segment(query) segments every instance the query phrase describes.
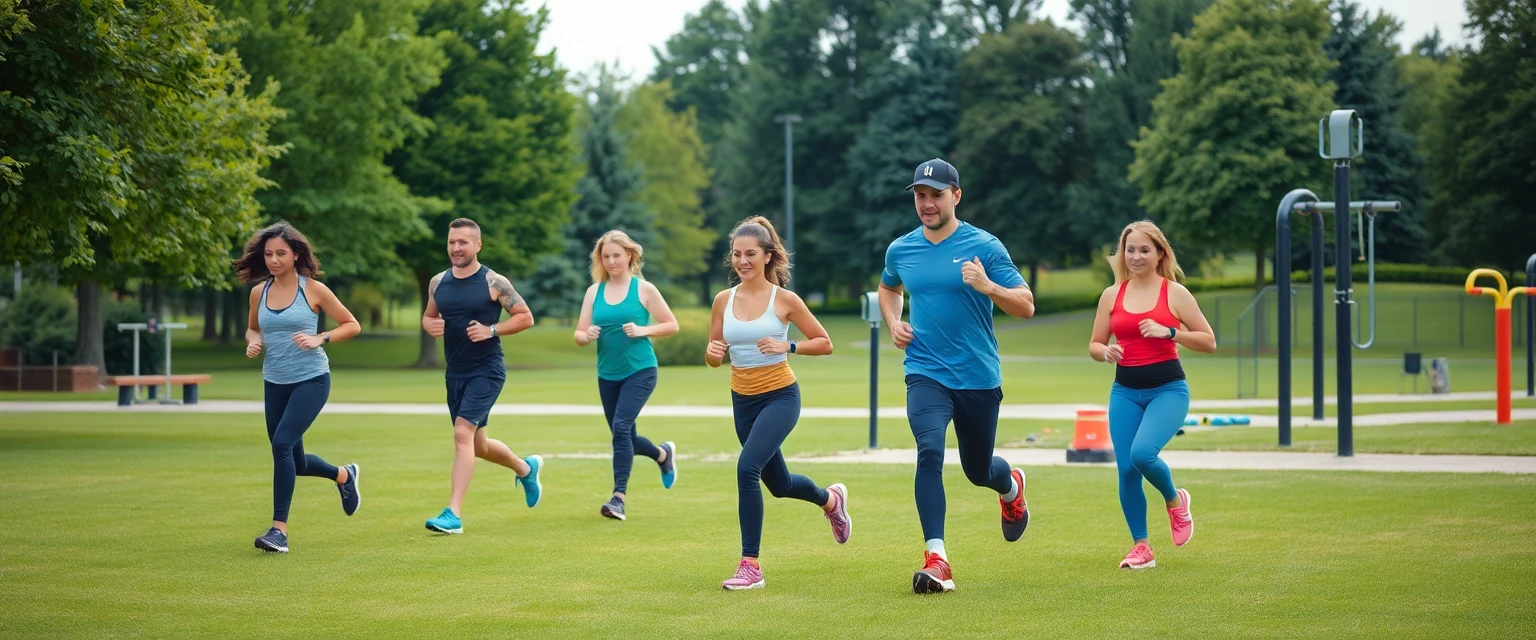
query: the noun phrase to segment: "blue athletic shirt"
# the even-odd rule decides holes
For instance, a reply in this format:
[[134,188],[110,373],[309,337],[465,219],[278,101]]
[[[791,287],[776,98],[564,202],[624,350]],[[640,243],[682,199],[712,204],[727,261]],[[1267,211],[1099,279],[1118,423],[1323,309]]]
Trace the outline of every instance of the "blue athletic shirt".
[[964,283],[961,273],[962,264],[979,257],[989,279],[1006,289],[1027,284],[1003,244],[991,234],[962,221],[950,236],[936,245],[925,237],[921,226],[893,241],[887,249],[881,283],[889,287],[902,286],[910,296],[909,322],[915,335],[907,348],[904,364],[905,374],[926,376],[951,389],[993,389],[1001,386],[1002,379],[997,341],[993,332],[993,304],[990,298]]

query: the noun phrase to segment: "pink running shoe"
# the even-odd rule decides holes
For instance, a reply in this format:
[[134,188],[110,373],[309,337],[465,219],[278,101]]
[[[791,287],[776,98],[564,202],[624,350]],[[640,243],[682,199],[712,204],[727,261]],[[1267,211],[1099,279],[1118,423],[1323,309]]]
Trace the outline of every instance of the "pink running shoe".
[[1125,557],[1120,564],[1120,568],[1139,569],[1152,568],[1156,566],[1154,557],[1152,551],[1148,545],[1144,543],[1138,543],[1133,548]]
[[1190,505],[1190,494],[1182,488],[1176,491],[1181,499],[1181,506],[1176,508],[1168,509],[1168,513],[1170,521],[1172,540],[1175,546],[1183,546],[1191,539],[1194,531],[1193,519],[1189,509]]
[[835,541],[840,544],[846,543],[851,535],[851,519],[847,511],[847,489],[845,485],[839,483],[828,486],[827,491],[835,496],[837,501],[836,507],[831,511],[823,513],[830,524]]
[[722,587],[726,590],[744,590],[764,587],[766,583],[758,564],[753,559],[743,558],[733,577],[723,582]]

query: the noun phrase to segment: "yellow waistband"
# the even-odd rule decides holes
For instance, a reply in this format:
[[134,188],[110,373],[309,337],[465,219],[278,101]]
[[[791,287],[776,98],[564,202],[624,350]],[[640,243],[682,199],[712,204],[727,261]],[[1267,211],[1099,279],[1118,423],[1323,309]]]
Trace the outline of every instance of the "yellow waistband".
[[732,390],[739,394],[746,395],[756,395],[773,391],[786,387],[796,382],[795,376],[787,361],[783,361],[778,363],[759,367],[745,368],[732,367],[731,384]]

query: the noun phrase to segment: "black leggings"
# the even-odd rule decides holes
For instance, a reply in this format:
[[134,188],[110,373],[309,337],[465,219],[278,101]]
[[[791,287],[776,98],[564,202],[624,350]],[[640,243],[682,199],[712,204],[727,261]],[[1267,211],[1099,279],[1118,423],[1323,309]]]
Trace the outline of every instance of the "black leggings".
[[1001,389],[965,390],[950,389],[925,376],[912,374],[906,377],[908,418],[918,450],[915,484],[915,498],[924,539],[942,539],[947,505],[942,476],[945,453],[945,437],[948,426],[953,420],[962,470],[971,484],[988,487],[1000,494],[1007,494],[1013,487],[1010,465],[1002,458],[994,455],[997,422],[1002,396]]
[[302,437],[314,421],[327,401],[330,388],[330,377],[328,373],[301,382],[290,384],[265,383],[265,413],[267,430],[274,460],[273,493],[273,521],[287,522],[296,479],[298,475],[325,478],[335,481],[339,474],[338,469],[317,456],[303,453]]
[[634,373],[620,380],[606,380],[599,378],[598,383],[603,408],[612,436],[614,493],[626,493],[634,455],[640,455],[655,460],[660,456],[660,451],[652,442],[637,433],[636,418],[654,390],[657,382],[657,368],[651,367]]
[[757,395],[747,396],[732,392],[736,432],[742,447],[738,462],[737,475],[739,498],[739,517],[744,557],[758,557],[764,510],[759,480],[775,498],[792,498],[823,506],[830,497],[808,477],[789,473],[780,448],[797,423],[802,405],[797,383],[787,387]]

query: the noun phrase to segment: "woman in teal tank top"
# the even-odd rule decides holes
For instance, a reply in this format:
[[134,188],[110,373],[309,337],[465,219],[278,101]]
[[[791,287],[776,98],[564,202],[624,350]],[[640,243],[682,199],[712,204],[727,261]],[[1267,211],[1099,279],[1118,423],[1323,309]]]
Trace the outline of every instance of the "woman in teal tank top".
[[658,289],[642,279],[643,248],[623,231],[613,230],[600,237],[595,244],[591,259],[592,284],[586,291],[574,338],[579,347],[597,343],[599,393],[612,437],[614,481],[612,498],[599,509],[602,516],[624,521],[627,484],[635,453],[656,460],[661,469],[663,486],[671,489],[676,479],[675,444],[669,441],[657,446],[636,432],[635,420],[654,390],[657,379],[657,362],[650,337],[671,335],[679,331],[677,321]]

